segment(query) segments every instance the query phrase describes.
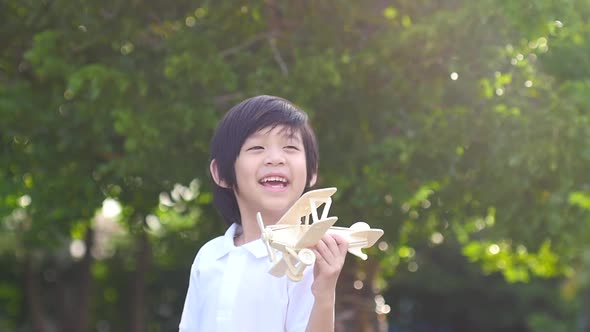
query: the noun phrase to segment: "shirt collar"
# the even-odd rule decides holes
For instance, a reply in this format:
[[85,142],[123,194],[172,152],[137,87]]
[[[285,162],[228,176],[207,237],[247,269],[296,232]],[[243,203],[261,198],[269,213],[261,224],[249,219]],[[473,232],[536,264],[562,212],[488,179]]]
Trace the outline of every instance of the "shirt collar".
[[[235,223],[228,228],[223,237],[223,242],[222,249],[218,251],[217,259],[221,258],[231,251],[241,247],[236,247],[234,243],[234,238],[237,232],[241,232],[241,226]],[[268,253],[264,244],[261,239],[257,239],[241,246],[242,248],[251,253],[254,257],[258,258],[267,257]]]

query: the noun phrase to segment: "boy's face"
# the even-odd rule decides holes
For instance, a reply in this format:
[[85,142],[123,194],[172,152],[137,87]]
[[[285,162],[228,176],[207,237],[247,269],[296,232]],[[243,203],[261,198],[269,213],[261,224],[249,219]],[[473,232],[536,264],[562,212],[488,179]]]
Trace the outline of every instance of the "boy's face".
[[[306,156],[301,135],[298,131],[292,131],[287,127],[280,125],[273,128],[268,127],[254,133],[246,139],[235,162],[235,169],[237,188],[235,194],[243,219],[254,219],[257,212],[261,212],[264,219],[269,222],[282,216],[302,194],[306,184],[307,175],[306,164]],[[311,181],[315,182],[315,176]]]

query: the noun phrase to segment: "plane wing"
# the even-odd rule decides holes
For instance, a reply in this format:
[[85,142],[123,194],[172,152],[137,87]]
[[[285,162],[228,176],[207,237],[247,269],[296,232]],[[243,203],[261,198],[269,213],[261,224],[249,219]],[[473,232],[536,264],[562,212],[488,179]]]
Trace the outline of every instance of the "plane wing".
[[[335,188],[326,188],[309,191],[303,194],[285,214],[281,218],[275,225],[285,224],[289,224],[296,225],[301,224],[301,218],[307,216],[312,213],[312,208],[310,204],[310,199],[316,199],[320,200],[329,198],[338,190]],[[324,202],[317,202],[316,208],[320,207]]]
[[337,217],[331,217],[318,221],[312,224],[298,241],[295,246],[296,249],[307,248],[316,245],[321,238],[327,231],[337,220]]

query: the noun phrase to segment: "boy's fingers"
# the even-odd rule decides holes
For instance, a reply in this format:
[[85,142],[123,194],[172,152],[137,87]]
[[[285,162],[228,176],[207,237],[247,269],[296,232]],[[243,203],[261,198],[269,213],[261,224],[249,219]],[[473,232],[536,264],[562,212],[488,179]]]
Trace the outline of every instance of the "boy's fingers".
[[337,234],[330,234],[333,239],[337,247],[335,252],[339,254],[339,256],[340,256],[344,255],[347,251],[349,246],[348,241],[347,241],[341,236]]
[[[341,254],[340,246],[338,242],[338,239],[334,238],[333,235],[324,235],[324,236],[322,240],[327,246],[330,251],[331,255],[334,259],[337,259]],[[333,261],[332,259],[331,262]]]
[[334,257],[334,255],[332,251],[326,243],[323,238],[317,243],[316,248],[317,250],[325,261],[329,263],[329,262],[333,261]]
[[328,247],[331,251],[335,251],[336,250],[338,245],[335,238],[331,235],[325,234],[321,239]]
[[316,248],[312,248],[311,250],[313,251],[316,257],[316,264],[321,264],[325,263],[325,260],[320,253]]
[[348,243],[345,239],[345,238],[338,234],[331,234],[331,235],[335,241],[338,245],[339,247],[345,245],[347,247],[348,247]]

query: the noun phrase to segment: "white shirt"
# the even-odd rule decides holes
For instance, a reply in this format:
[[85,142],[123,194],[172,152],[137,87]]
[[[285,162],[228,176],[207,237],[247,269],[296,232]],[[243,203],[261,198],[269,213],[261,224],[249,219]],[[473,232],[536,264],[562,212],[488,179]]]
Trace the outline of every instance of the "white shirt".
[[240,226],[233,224],[224,235],[208,242],[198,252],[191,268],[189,286],[179,328],[180,332],[230,332],[234,331],[247,332],[305,332],[314,301],[311,291],[313,280],[313,266],[306,268],[303,279],[295,283],[284,276],[278,279],[267,272],[271,266],[266,248],[261,239],[253,241],[238,247],[234,246],[234,235]]

